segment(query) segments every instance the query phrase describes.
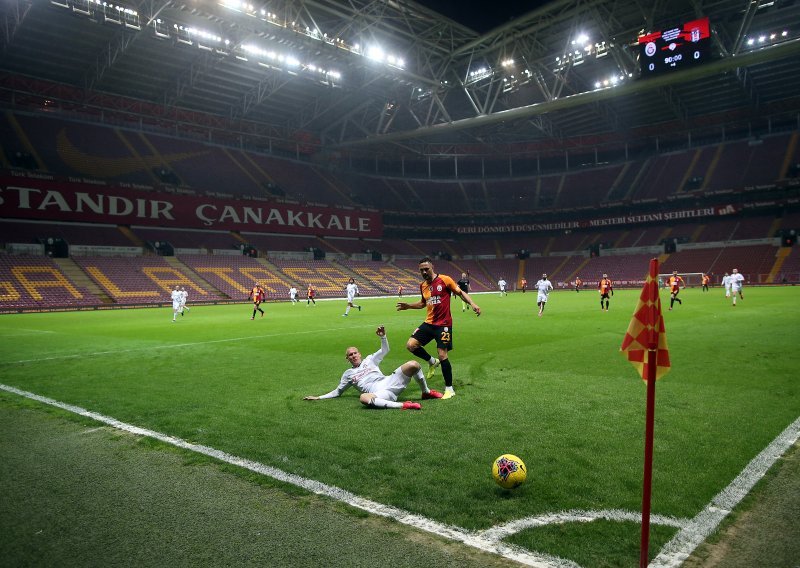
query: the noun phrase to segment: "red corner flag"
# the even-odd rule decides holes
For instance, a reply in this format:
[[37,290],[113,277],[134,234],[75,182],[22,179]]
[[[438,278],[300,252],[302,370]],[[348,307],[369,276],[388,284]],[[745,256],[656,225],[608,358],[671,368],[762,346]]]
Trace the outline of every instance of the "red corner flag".
[[655,399],[655,382],[670,370],[670,363],[658,286],[658,260],[654,258],[650,260],[649,272],[633,316],[620,349],[634,366],[647,385],[642,512],[642,523],[639,568],[648,567],[649,551],[649,535],[651,500]]
[[[641,293],[640,298],[620,348],[645,382],[652,376],[657,380],[670,371],[670,363],[665,330],[659,295],[658,280],[658,260],[654,258],[650,260],[649,272]],[[649,367],[647,354],[649,350],[656,350],[656,356],[655,373]]]

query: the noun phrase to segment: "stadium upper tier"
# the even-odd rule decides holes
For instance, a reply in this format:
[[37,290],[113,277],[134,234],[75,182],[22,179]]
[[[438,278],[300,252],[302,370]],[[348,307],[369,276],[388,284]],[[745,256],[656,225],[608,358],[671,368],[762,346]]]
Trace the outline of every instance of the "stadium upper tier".
[[543,171],[538,175],[501,179],[401,179],[353,173],[334,172],[310,163],[275,158],[268,155],[144,132],[63,120],[40,115],[7,112],[0,116],[0,133],[3,151],[0,155],[4,168],[24,167],[63,177],[94,179],[117,184],[135,184],[200,194],[302,202],[410,213],[422,211],[444,212],[453,216],[492,212],[514,213],[594,207],[614,202],[633,203],[688,198],[714,192],[778,183],[796,175],[800,157],[797,131],[626,159],[621,155],[617,161],[599,162],[592,156],[575,156],[558,171]]

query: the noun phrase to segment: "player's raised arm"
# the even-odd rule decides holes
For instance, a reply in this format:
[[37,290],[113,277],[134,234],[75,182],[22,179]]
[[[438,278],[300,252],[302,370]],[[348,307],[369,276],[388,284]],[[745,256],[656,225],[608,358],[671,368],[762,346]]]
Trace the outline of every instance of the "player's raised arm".
[[401,302],[396,303],[396,310],[401,311],[411,309],[421,309],[425,307],[425,303],[422,299],[418,301],[413,303]]
[[476,316],[481,316],[481,308],[476,304],[474,302],[467,292],[465,292],[458,287],[455,292],[459,297],[469,305],[470,305]]

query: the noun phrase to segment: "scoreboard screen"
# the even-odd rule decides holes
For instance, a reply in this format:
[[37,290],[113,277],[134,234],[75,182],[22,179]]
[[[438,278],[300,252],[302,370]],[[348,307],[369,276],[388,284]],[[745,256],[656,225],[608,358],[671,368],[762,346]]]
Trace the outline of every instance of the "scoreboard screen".
[[709,58],[710,46],[710,32],[709,19],[706,17],[685,23],[680,26],[661,31],[649,33],[638,38],[640,53],[639,58],[642,78],[703,63]]

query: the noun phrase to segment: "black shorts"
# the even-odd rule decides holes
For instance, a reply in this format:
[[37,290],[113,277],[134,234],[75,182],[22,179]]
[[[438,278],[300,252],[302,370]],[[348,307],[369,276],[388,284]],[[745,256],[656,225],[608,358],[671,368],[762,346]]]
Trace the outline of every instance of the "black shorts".
[[453,349],[452,335],[453,331],[451,326],[435,326],[427,323],[423,323],[412,333],[411,337],[417,340],[423,346],[427,345],[431,340],[435,340],[438,348],[449,351]]
[[610,299],[609,298],[609,293],[604,293],[606,294],[601,294],[600,299],[601,297],[601,301],[605,299],[606,300]]

